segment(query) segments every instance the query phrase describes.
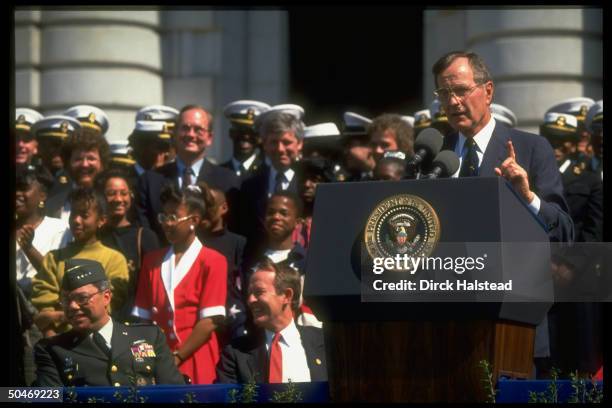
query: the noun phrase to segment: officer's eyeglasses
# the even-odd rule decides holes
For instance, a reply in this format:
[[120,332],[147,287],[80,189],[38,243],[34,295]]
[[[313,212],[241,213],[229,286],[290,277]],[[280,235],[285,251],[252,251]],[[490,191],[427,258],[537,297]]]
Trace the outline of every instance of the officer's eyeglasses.
[[158,220],[160,224],[164,224],[165,223],[173,225],[175,225],[179,223],[189,219],[193,217],[193,215],[189,215],[184,217],[178,218],[174,214],[166,215],[162,213],[158,213]]
[[181,125],[179,130],[183,133],[188,133],[192,128],[194,132],[195,133],[201,135],[206,133],[210,131],[210,129],[209,128],[205,128],[198,126]]
[[61,300],[62,305],[66,307],[70,305],[73,301],[77,303],[80,307],[86,306],[95,295],[104,292],[102,291],[98,291],[91,294],[77,294],[72,296],[62,297]]
[[434,95],[441,101],[445,101],[450,99],[453,96],[461,100],[467,98],[475,89],[484,84],[478,83],[471,87],[463,86],[440,88],[433,91]]

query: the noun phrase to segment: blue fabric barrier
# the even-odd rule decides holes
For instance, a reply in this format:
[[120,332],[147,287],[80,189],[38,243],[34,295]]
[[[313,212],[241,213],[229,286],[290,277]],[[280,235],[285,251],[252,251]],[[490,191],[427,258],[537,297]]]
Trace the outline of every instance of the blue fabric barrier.
[[[551,381],[547,380],[508,380],[503,378],[498,381],[497,386],[498,392],[496,396],[496,402],[501,403],[525,403],[529,402],[529,392],[531,391],[539,393],[546,392]],[[570,380],[557,380],[557,386],[558,402],[567,402],[573,393]],[[601,391],[603,388],[603,381],[596,381],[595,384]],[[591,390],[591,382],[587,381],[586,385],[587,390]]]
[[[243,385],[229,384],[214,384],[210,385],[186,385],[182,386],[166,385],[136,387],[135,392],[128,387],[86,387],[64,388],[64,401],[87,402],[94,398],[99,402],[118,402],[122,401],[141,402],[143,397],[145,403],[174,403],[187,402],[189,393],[193,397],[192,402],[202,403],[207,402],[225,403],[229,401],[230,390],[235,389],[241,391]],[[301,392],[302,396],[301,402],[320,403],[329,401],[329,388],[327,382],[314,382],[310,383],[295,383],[296,388]],[[281,392],[287,390],[287,384],[258,384],[257,393],[257,402],[268,402],[275,392]],[[120,396],[114,397],[118,391]],[[68,394],[74,392],[72,396]]]

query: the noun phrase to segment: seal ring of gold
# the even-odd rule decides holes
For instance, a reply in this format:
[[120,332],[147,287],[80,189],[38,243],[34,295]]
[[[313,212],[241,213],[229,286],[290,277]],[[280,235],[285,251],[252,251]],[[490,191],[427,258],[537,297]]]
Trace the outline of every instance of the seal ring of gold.
[[409,248],[404,253],[412,257],[425,257],[430,255],[435,248],[440,236],[441,226],[437,214],[431,204],[417,196],[404,194],[389,197],[377,204],[371,213],[366,223],[364,238],[364,244],[371,258],[383,258],[394,257],[398,254],[390,250],[388,236],[385,242],[385,229],[389,229],[387,225],[393,218],[402,217],[412,220],[414,227],[418,233],[414,240],[408,244]]

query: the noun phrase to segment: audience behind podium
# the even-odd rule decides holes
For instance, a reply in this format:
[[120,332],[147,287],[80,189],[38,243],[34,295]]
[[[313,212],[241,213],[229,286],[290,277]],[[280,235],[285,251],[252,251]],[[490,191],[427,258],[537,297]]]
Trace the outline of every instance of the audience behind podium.
[[107,202],[107,212],[105,222],[99,232],[100,240],[104,245],[121,253],[125,258],[128,266],[129,278],[128,295],[120,315],[126,319],[130,319],[130,314],[134,304],[137,282],[143,259],[146,254],[155,250],[159,249],[160,245],[156,235],[150,228],[140,226],[135,220],[133,204],[135,198],[127,177],[124,172],[117,169],[112,169],[100,174],[96,181],[96,187],[104,196]]
[[403,152],[406,156],[411,157],[414,153],[414,131],[412,126],[398,114],[385,114],[376,117],[368,127],[367,131],[370,139],[370,143],[374,159],[377,163],[383,156],[385,151],[396,150]]
[[328,160],[318,157],[307,159],[301,160],[298,164],[298,170],[302,175],[302,179],[298,189],[303,207],[302,212],[292,236],[292,240],[308,250],[312,226],[312,219],[317,186],[321,183],[326,183],[331,182],[335,179],[331,164]]
[[383,156],[378,162],[374,170],[373,180],[394,181],[403,180],[406,175],[406,157],[404,153],[399,151],[386,151]]
[[294,317],[299,307],[299,295],[302,291],[300,275],[297,271],[285,263],[275,263],[270,259],[266,259],[257,265],[249,279],[247,298],[248,305],[256,328],[247,335],[236,339],[224,349],[217,369],[218,383],[274,383],[327,381],[326,355],[322,330],[316,327],[296,325]]
[[180,189],[170,183],[161,191],[160,200],[162,211],[158,217],[170,246],[145,255],[139,278],[133,315],[160,326],[173,353],[175,363],[181,372],[189,377],[193,384],[211,384],[215,378],[215,367],[219,359],[220,346],[215,331],[223,321],[226,315],[227,272],[228,266],[226,258],[218,252],[203,245],[196,235],[196,230],[206,215],[206,207],[200,186],[187,184]]
[[31,304],[32,293],[32,280],[42,266],[44,257],[49,251],[65,247],[72,239],[68,224],[62,220],[44,215],[45,204],[48,191],[53,184],[53,176],[42,166],[36,167],[25,163],[17,166],[16,177],[15,208],[16,223],[15,262],[17,298],[21,312],[23,344],[24,343],[23,366],[26,385],[30,385],[35,380],[35,367],[33,359],[33,347],[43,336],[37,326],[33,323],[38,310]]
[[36,323],[46,338],[69,329],[60,303],[60,284],[66,271],[66,263],[73,258],[92,260],[100,263],[104,269],[110,281],[114,294],[110,305],[109,312],[114,318],[121,318],[124,303],[127,299],[129,283],[129,274],[126,260],[122,254],[102,244],[96,234],[105,222],[106,210],[106,201],[102,194],[91,188],[78,188],[70,194],[69,201],[71,208],[69,223],[74,240],[65,247],[48,252],[43,259],[41,268],[32,280],[32,302],[39,311],[36,319]]
[[243,256],[246,238],[228,230],[225,219],[228,215],[229,209],[225,195],[221,190],[208,187],[203,181],[197,184],[201,189],[206,208],[206,214],[199,226],[198,237],[204,245],[219,252],[226,258],[228,267],[227,282],[226,317],[223,325],[218,329],[220,345],[225,345],[233,338],[244,335],[246,328],[247,312],[243,294],[243,289],[247,286],[242,280],[240,272],[243,266]]
[[[33,280],[32,301],[39,310],[35,318],[47,336],[66,330],[65,319],[59,307],[57,287],[63,273],[63,262],[76,256],[101,261],[114,282],[112,315],[124,318],[133,305],[137,285],[143,285],[139,272],[151,275],[153,269],[161,273],[165,255],[176,252],[172,249],[159,250],[158,239],[166,243],[168,231],[177,229],[171,222],[159,223],[158,212],[168,218],[160,199],[163,191],[172,184],[179,196],[181,187],[188,184],[200,189],[204,212],[186,212],[189,222],[178,229],[193,225],[199,241],[225,259],[227,266],[223,303],[208,307],[216,313],[201,332],[190,326],[195,340],[171,339],[172,329],[166,334],[177,364],[197,382],[206,383],[213,381],[215,356],[214,350],[205,374],[196,373],[195,362],[189,370],[182,360],[193,359],[197,343],[218,333],[217,350],[245,334],[252,335],[253,324],[245,325],[252,305],[246,306],[252,266],[264,256],[283,267],[292,265],[304,281],[306,252],[311,238],[313,204],[317,185],[323,182],[379,180],[402,180],[405,161],[412,156],[416,129],[442,126],[449,142],[465,121],[457,119],[458,105],[465,106],[472,114],[479,109],[472,99],[479,98],[488,81],[477,82],[478,69],[473,67],[476,92],[458,98],[441,92],[425,115],[415,115],[414,127],[402,115],[384,114],[371,120],[346,111],[339,144],[343,150],[343,163],[325,163],[301,157],[304,131],[303,109],[296,105],[269,106],[257,101],[238,101],[230,105],[227,114],[234,127],[244,119],[245,141],[258,142],[257,131],[262,140],[261,150],[252,163],[257,143],[238,155],[242,136],[234,132],[234,161],[226,162],[227,171],[209,162],[204,151],[213,143],[212,116],[200,106],[190,105],[179,111],[169,107],[144,107],[137,130],[139,158],[148,145],[155,148],[156,162],[127,176],[108,170],[108,144],[99,131],[109,127],[98,120],[91,129],[79,105],[71,117],[48,118],[29,116],[16,120],[16,127],[26,125],[31,128],[32,141],[21,132],[17,161],[43,165],[53,171],[53,183],[46,186],[43,179],[19,184],[29,188],[44,206],[35,210],[63,218],[64,232],[68,221],[76,233],[75,242],[69,243],[70,232],[65,233],[59,246],[52,245],[46,250],[36,242],[49,237],[38,230],[56,218],[45,217],[25,222],[32,217],[17,212],[17,254],[22,266],[28,264],[18,283]],[[586,173],[600,177],[587,201],[596,196],[603,176],[601,149],[603,134],[603,100],[565,113],[578,116],[577,137],[564,144],[572,164],[563,171],[572,174],[573,187],[564,177],[565,196],[576,227],[577,240],[591,229],[601,229],[602,217],[596,217],[598,211],[588,211],[579,203],[580,193],[588,185]],[[575,344],[562,335],[556,347],[564,350],[564,368],[581,368],[589,358],[577,356]],[[299,307],[292,317],[297,325],[322,325],[302,301],[300,285]],[[91,188],[95,178],[100,191],[107,194],[108,214],[94,198],[85,199],[82,187]],[[460,56],[439,67],[435,81],[444,79],[444,74]],[[138,204],[144,228],[130,216],[130,209]],[[176,149],[177,159],[160,166],[161,161],[168,161],[167,143]],[[141,265],[148,252],[158,254],[157,264]],[[596,333],[588,347],[599,353],[601,336]],[[135,198],[129,183],[141,174]],[[240,207],[236,205],[236,195],[240,182],[243,178]],[[587,310],[584,319],[597,318],[597,311]],[[152,306],[149,312],[160,314],[159,306]],[[160,118],[142,116],[160,111]],[[182,169],[190,167],[192,172],[188,179]],[[254,164],[243,173],[240,165]],[[145,225],[157,228],[157,237]],[[543,205],[547,208],[547,196],[541,196]],[[232,231],[243,231],[249,240]],[[252,105],[262,106],[256,113]],[[181,313],[178,306],[171,313]],[[79,208],[72,216],[73,205]]]

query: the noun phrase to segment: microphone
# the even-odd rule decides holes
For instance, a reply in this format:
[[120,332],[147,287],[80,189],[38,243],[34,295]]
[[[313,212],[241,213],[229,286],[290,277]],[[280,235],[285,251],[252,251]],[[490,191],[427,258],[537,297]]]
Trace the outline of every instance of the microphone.
[[451,176],[458,170],[459,166],[459,158],[453,151],[449,150],[443,150],[437,154],[433,161],[432,165],[433,169],[425,178],[429,179],[442,178],[446,178]]
[[440,152],[444,139],[443,135],[437,130],[433,128],[427,128],[420,132],[415,142],[415,154],[408,162],[406,166],[406,178],[415,178],[419,167],[426,161],[430,160]]

